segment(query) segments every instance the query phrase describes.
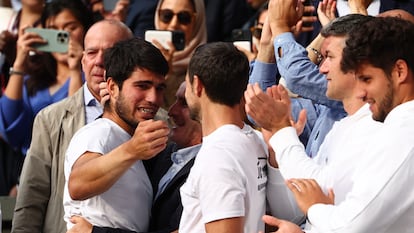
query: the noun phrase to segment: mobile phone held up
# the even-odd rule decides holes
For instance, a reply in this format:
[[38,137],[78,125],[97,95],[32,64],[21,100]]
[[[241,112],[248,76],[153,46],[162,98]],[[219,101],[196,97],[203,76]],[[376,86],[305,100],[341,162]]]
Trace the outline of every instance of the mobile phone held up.
[[145,40],[152,43],[154,39],[155,40],[156,40],[166,49],[170,48],[169,47],[167,42],[169,41],[172,42],[175,47],[176,50],[183,50],[185,46],[185,39],[184,32],[180,31],[175,31],[155,30],[147,30],[145,33]]
[[69,37],[69,33],[66,31],[50,29],[38,28],[28,28],[24,30],[27,32],[35,33],[42,37],[48,43],[42,44],[34,44],[33,47],[40,51],[47,52],[51,52],[66,53],[68,50]]

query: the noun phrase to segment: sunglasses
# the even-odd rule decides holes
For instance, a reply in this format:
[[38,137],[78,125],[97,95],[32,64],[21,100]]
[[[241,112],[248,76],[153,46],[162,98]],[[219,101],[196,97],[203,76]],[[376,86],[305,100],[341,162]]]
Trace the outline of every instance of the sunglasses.
[[176,13],[169,9],[162,9],[160,10],[159,11],[159,18],[162,22],[167,24],[171,22],[172,18],[176,15],[179,23],[183,25],[187,25],[191,23],[194,13],[192,13],[188,11],[181,11],[177,13]]

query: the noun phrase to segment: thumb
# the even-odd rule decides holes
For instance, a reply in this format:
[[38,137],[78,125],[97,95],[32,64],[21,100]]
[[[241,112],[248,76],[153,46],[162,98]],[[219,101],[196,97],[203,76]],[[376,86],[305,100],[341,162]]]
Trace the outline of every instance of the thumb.
[[74,224],[78,223],[80,218],[81,217],[75,215],[70,218],[70,222]]
[[262,219],[266,224],[271,226],[278,227],[282,222],[281,220],[272,216],[268,215],[264,215],[262,218]]
[[289,104],[290,104],[290,98],[288,93],[285,87],[284,86],[279,84],[277,87],[278,89],[279,95],[280,93],[280,98],[284,103]]

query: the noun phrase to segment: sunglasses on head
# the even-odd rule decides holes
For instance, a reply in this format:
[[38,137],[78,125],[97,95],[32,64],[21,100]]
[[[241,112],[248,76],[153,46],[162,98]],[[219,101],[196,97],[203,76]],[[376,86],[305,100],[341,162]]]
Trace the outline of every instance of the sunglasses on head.
[[181,11],[177,13],[176,13],[169,9],[163,9],[159,10],[159,18],[162,22],[167,24],[171,22],[172,18],[176,15],[179,23],[183,25],[187,25],[191,23],[193,15],[193,13],[191,13],[188,11]]

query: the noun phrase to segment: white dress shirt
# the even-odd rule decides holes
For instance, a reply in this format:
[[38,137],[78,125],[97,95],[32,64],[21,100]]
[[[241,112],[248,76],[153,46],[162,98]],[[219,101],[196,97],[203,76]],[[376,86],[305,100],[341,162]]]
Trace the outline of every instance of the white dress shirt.
[[360,158],[353,163],[356,167],[353,188],[348,194],[345,200],[337,205],[329,205],[317,204],[312,206],[308,211],[308,218],[317,232],[384,232],[393,233],[414,232],[414,187],[412,183],[414,179],[414,101],[410,101],[396,107],[389,113],[384,122],[384,126],[377,133],[370,136],[372,142],[366,145],[360,154]]

